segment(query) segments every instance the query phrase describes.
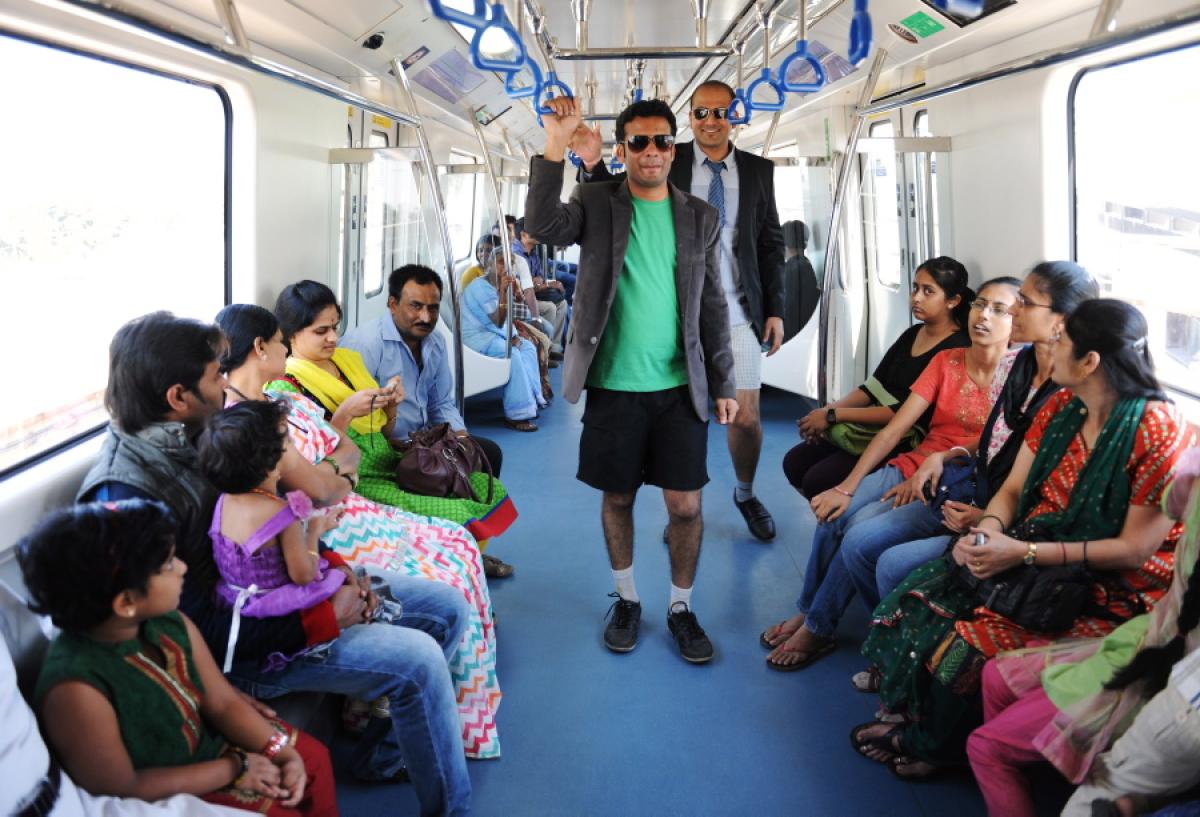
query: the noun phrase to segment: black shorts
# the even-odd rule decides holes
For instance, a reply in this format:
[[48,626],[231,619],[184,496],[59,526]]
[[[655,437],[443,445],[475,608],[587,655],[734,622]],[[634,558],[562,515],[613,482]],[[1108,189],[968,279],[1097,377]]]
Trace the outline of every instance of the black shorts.
[[708,422],[698,418],[693,408],[688,386],[654,392],[630,392],[588,388],[580,444],[580,460],[577,478],[596,489],[614,493],[634,493],[643,483],[678,491],[700,490],[708,481],[706,465]]

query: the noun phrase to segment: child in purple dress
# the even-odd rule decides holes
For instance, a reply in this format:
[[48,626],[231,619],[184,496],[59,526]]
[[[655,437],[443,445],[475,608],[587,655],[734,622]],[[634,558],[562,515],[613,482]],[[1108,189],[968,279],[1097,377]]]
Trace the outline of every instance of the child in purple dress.
[[[273,402],[249,401],[230,407],[214,416],[198,440],[200,464],[207,478],[222,492],[215,506],[210,533],[220,577],[216,593],[235,610],[223,669],[228,673],[241,616],[266,618],[302,611],[330,598],[348,578],[345,572],[333,568],[319,553],[321,535],[337,527],[340,517],[338,507],[315,511],[309,497],[298,490],[279,497],[280,462],[288,444],[285,407]],[[274,653],[267,664],[277,664],[295,657]]]

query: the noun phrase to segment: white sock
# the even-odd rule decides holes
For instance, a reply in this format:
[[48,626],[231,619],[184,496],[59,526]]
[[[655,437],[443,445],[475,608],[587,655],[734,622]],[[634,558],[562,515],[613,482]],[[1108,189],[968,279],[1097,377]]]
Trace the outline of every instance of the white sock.
[[745,482],[737,481],[735,489],[735,499],[739,502],[743,502],[754,497],[753,482]]
[[693,588],[682,588],[678,587],[672,583],[670,589],[669,613],[677,602],[682,602],[691,610],[690,603]]
[[624,600],[636,603],[640,602],[635,583],[633,565],[623,570],[612,570],[616,590],[619,596]]

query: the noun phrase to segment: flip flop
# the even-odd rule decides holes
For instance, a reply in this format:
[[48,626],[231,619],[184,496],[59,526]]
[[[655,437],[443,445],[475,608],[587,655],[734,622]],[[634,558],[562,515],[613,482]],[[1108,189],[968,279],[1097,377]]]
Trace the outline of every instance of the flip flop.
[[[905,724],[894,724],[882,734],[871,738],[861,738],[861,733],[871,728],[881,725],[879,721],[872,721],[857,725],[850,731],[850,742],[855,751],[866,759],[888,764],[899,754],[891,740],[903,730]],[[866,749],[874,749],[889,755],[883,759],[869,757],[866,753]]]
[[814,650],[807,651],[782,649],[782,653],[804,654],[805,658],[795,663],[785,665],[774,662],[768,657],[765,662],[770,669],[781,672],[794,672],[805,668],[834,651],[837,645],[835,640],[830,639]]
[[759,640],[760,645],[769,650],[773,650],[781,642],[772,643],[768,637],[768,633],[775,629],[781,631],[776,635],[784,635],[785,639],[795,633],[793,631],[785,634],[782,629],[783,625],[787,623],[788,618],[771,627],[761,633]]

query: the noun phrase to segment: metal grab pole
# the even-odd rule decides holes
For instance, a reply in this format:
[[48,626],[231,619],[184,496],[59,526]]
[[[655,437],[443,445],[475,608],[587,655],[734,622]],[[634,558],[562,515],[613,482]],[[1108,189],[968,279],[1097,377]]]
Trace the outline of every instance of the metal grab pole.
[[432,195],[437,226],[442,239],[447,284],[451,297],[451,310],[453,317],[453,337],[455,356],[454,372],[455,380],[455,403],[459,413],[463,412],[465,403],[462,332],[461,327],[461,311],[458,298],[457,284],[454,274],[454,254],[447,220],[445,204],[427,136],[420,120],[416,101],[404,66],[399,57],[392,57],[390,64],[407,107],[418,120],[416,129],[421,160],[427,176]]
[[844,206],[859,138],[865,121],[862,113],[868,106],[887,57],[886,49],[878,48],[873,62],[864,83],[847,142],[846,148],[836,184],[822,278],[818,342],[819,357],[818,364],[818,398],[820,405],[828,405],[828,354],[830,341],[828,335],[836,258],[841,221],[844,214]]
[[[501,236],[501,244],[506,276],[515,276],[512,253],[511,242],[508,237],[507,224],[504,219],[505,214],[498,181],[482,128],[473,110],[468,110],[480,148],[489,183],[496,205]],[[513,332],[512,323],[512,291],[506,287],[508,293],[506,325],[506,358],[511,357]],[[498,278],[497,287],[502,283]]]
[[214,0],[214,6],[225,34],[226,42],[249,54],[250,48],[250,43],[246,34],[239,14],[232,0]]

